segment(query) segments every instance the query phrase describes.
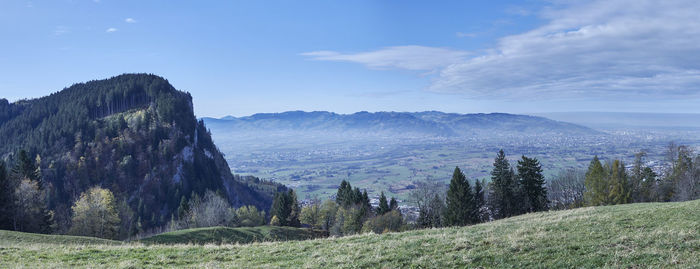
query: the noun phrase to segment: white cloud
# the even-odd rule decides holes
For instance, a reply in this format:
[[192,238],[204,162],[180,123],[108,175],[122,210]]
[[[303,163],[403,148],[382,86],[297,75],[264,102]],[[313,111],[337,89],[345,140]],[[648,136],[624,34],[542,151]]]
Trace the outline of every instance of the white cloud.
[[127,23],[136,23],[137,21],[135,19],[131,18],[126,18],[125,21]]
[[498,45],[487,53],[447,67],[442,70],[430,88],[434,91],[460,93],[479,98],[502,97],[539,99],[555,97],[680,97],[700,94],[700,18],[697,14],[700,9],[700,2],[680,0],[655,1],[647,0],[617,0],[613,1],[597,1],[545,9],[541,16],[548,21],[545,25],[525,33],[505,37],[499,40]]
[[420,71],[429,71],[444,67],[464,60],[468,53],[463,51],[440,48],[420,46],[393,46],[374,51],[355,53],[343,53],[332,51],[319,51],[303,53],[301,55],[307,56],[314,60],[351,62],[363,64],[370,68],[377,69],[386,69],[395,68]]
[[[429,91],[462,94],[469,98],[478,99],[503,98],[521,100],[548,99],[578,99],[585,98],[614,100],[618,98],[640,99],[700,97],[700,0],[598,0],[580,2],[568,1],[557,1],[537,13],[545,23],[534,29],[523,33],[500,38],[494,47],[473,55],[457,50],[419,46],[407,46],[389,47],[375,51],[345,54],[333,51],[320,51],[302,54],[316,60],[341,61],[360,63],[372,68],[398,68],[412,70],[437,70]],[[457,36],[469,36],[457,32]]]
[[112,28],[109,28],[105,31],[108,33],[112,33],[118,31],[118,29],[116,28],[110,27]]

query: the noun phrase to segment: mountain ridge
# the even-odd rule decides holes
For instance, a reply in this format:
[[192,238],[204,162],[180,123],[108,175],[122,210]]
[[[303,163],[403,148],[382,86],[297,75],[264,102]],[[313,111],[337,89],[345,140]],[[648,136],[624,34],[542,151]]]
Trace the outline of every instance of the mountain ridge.
[[387,134],[413,134],[442,137],[447,137],[481,135],[498,131],[517,133],[529,135],[549,134],[568,135],[599,135],[603,133],[588,127],[566,122],[552,120],[544,117],[504,113],[476,113],[470,114],[448,113],[437,111],[407,112],[395,112],[391,111],[373,112],[362,111],[350,114],[341,114],[325,111],[314,111],[308,112],[297,110],[278,113],[258,113],[248,116],[239,117],[227,116],[219,118],[204,117],[203,120],[214,128],[220,128],[224,127],[239,131],[272,130],[287,130],[306,131],[310,130],[327,131],[363,131]]
[[234,206],[251,205],[266,210],[272,202],[271,193],[284,186],[232,174],[225,159],[214,143],[204,122],[195,118],[191,94],[176,89],[164,78],[150,74],[125,74],[105,79],[78,83],[44,97],[20,100],[12,103],[0,99],[0,142],[0,160],[16,164],[20,150],[24,150],[41,176],[34,179],[40,182],[47,193],[48,210],[53,211],[55,221],[60,232],[70,225],[70,207],[82,192],[94,186],[110,189],[115,195],[124,214],[131,216],[123,228],[127,234],[119,235],[124,238],[138,232],[162,226],[176,216],[182,204],[194,195],[203,195],[206,190],[218,192]]

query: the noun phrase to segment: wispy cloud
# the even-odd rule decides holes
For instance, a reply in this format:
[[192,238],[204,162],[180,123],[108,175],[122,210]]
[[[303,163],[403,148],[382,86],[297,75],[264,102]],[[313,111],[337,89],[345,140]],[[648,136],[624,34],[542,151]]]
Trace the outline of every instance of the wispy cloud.
[[116,28],[110,27],[112,28],[108,28],[106,31],[107,33],[111,33],[116,32],[119,30]]
[[137,21],[135,19],[131,18],[126,18],[125,21],[127,23],[136,23]]
[[500,38],[494,46],[474,55],[458,50],[418,46],[391,47],[369,52],[347,54],[331,51],[314,52],[302,54],[316,60],[341,61],[360,63],[372,68],[398,68],[412,70],[438,70],[428,90],[437,92],[456,93],[475,99],[508,98],[523,100],[531,99],[610,98],[635,98],[639,99],[700,97],[700,21],[696,12],[700,9],[700,0],[598,0],[581,2],[559,1],[536,13],[546,22],[541,26],[523,33]]
[[430,89],[441,92],[456,92],[478,97],[542,98],[561,97],[674,97],[700,94],[700,22],[695,11],[700,10],[700,2],[695,1],[671,0],[662,2],[647,0],[606,0],[557,7],[544,10],[542,16],[549,21],[545,25],[525,33],[502,38],[496,47],[486,54],[453,64],[442,70]]
[[374,51],[354,53],[342,53],[334,51],[319,51],[303,53],[301,55],[306,56],[313,60],[350,62],[363,64],[370,68],[377,69],[386,69],[395,68],[419,71],[426,71],[435,70],[463,60],[468,54],[467,52],[445,48],[440,48],[420,46],[393,46]]

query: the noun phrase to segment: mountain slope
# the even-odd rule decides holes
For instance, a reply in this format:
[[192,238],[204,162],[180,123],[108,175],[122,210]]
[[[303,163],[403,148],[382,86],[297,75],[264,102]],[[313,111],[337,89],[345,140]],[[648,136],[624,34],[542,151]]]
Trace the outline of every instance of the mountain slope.
[[71,204],[83,191],[95,185],[111,189],[120,203],[120,212],[129,217],[121,228],[131,233],[163,225],[175,214],[183,198],[187,200],[193,194],[201,194],[207,189],[219,191],[235,206],[251,204],[263,209],[269,206],[271,199],[269,193],[256,191],[232,175],[223,156],[218,150],[203,122],[195,118],[190,94],[178,91],[163,78],[145,74],[125,74],[108,79],[76,84],[46,97],[9,103],[3,98],[0,102],[0,157],[12,163],[18,150],[27,150],[36,163],[48,196],[49,209],[54,211],[56,224],[63,229],[69,226]]
[[220,119],[204,118],[207,124],[218,131],[255,132],[264,133],[285,132],[318,133],[372,136],[374,135],[449,137],[499,134],[514,135],[595,135],[601,133],[589,128],[569,123],[555,121],[540,117],[500,113],[482,114],[463,114],[436,112],[437,111],[411,113],[407,112],[359,112],[352,114],[339,114],[322,111],[311,112],[295,111],[280,113],[265,113],[239,118],[228,116]]
[[432,229],[377,235],[372,234],[335,238],[301,241],[257,243],[246,245],[199,246],[189,245],[150,245],[102,246],[25,244],[0,238],[0,246],[5,248],[0,253],[0,267],[94,267],[106,264],[128,267],[219,267],[252,268],[264,267],[301,268],[473,268],[481,267],[535,268],[663,268],[668,267],[695,268],[700,257],[700,200],[675,203],[649,203],[585,208],[529,214],[467,227]]

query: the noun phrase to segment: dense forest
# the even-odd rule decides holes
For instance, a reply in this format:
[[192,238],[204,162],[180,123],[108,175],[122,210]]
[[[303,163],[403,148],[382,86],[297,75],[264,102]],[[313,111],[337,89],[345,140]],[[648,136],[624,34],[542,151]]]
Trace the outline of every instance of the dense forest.
[[46,97],[10,102],[0,98],[0,211],[0,229],[13,229],[21,231],[67,233],[72,225],[76,203],[82,198],[89,199],[94,197],[86,194],[105,195],[100,191],[85,192],[94,187],[106,188],[113,196],[113,207],[119,218],[119,226],[112,238],[127,238],[137,233],[160,227],[179,217],[178,209],[193,197],[203,197],[207,190],[216,192],[234,206],[251,205],[261,210],[268,210],[275,192],[287,190],[284,186],[255,178],[232,175],[226,162],[214,143],[208,130],[194,115],[190,93],[178,91],[163,78],[148,74],[125,74],[108,79],[76,84]]

